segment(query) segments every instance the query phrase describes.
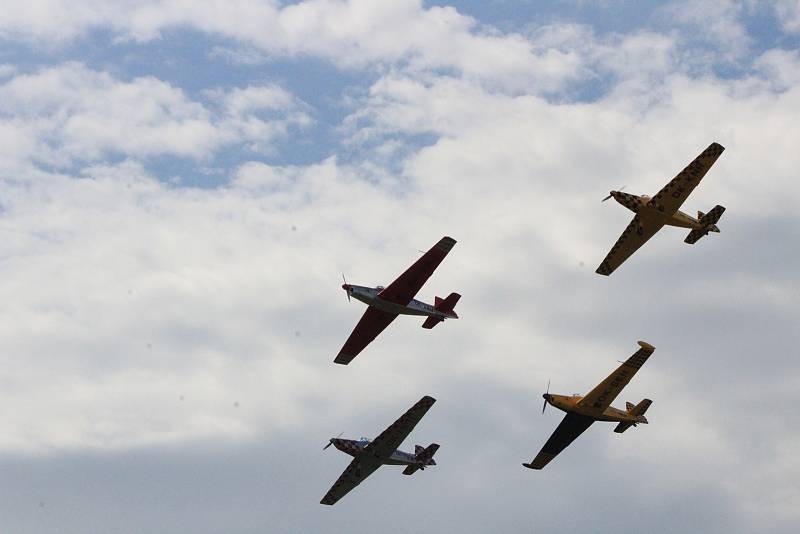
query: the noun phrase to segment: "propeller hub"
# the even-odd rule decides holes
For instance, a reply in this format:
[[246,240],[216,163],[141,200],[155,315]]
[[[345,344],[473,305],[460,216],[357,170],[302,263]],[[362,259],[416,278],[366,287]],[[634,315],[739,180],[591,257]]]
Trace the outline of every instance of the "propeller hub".
[[347,290],[349,290],[351,286],[350,285],[345,283],[345,284],[342,285],[342,289]]

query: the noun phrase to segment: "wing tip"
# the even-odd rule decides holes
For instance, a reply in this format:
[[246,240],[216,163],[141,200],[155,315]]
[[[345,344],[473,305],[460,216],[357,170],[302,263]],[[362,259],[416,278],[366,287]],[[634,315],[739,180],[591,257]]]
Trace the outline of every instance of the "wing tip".
[[354,359],[355,355],[350,355],[343,352],[340,352],[334,360],[334,364],[335,363],[342,365],[347,365]]
[[595,272],[600,275],[609,276],[613,271],[601,264],[596,270]]
[[422,403],[432,405],[436,402],[436,399],[431,396],[427,395],[425,395],[420,399],[420,403]]
[[654,352],[655,351],[655,347],[647,342],[643,341],[639,340],[641,341],[637,341],[638,344],[641,348],[650,352]]
[[439,249],[446,253],[450,251],[456,244],[456,240],[449,236],[445,236],[441,238],[434,248]]
[[537,465],[532,462],[528,463],[522,463],[523,466],[529,469],[536,470],[541,470],[543,467],[543,465]]

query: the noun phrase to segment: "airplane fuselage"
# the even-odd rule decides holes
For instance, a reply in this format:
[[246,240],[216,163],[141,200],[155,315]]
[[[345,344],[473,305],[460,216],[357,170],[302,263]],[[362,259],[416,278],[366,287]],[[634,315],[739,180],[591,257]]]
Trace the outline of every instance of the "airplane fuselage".
[[630,423],[648,423],[647,419],[642,415],[634,415],[622,410],[610,406],[601,412],[590,406],[584,406],[579,403],[584,397],[577,395],[568,396],[564,395],[546,394],[545,399],[547,403],[562,411],[569,413],[574,413],[587,416],[599,421]]
[[610,194],[616,201],[631,211],[641,216],[658,222],[665,225],[700,230],[705,229],[699,220],[679,210],[672,213],[667,213],[658,209],[658,207],[651,202],[651,197],[644,195],[641,196],[618,191],[614,191]]
[[458,318],[455,314],[438,310],[433,306],[413,298],[406,306],[381,298],[379,295],[384,288],[379,286],[375,288],[346,284],[342,286],[348,293],[352,297],[369,305],[384,311],[395,314],[439,317],[443,319],[452,318]]
[[379,461],[380,464],[387,465],[411,465],[415,466],[422,465],[436,465],[436,461],[431,458],[424,463],[418,460],[415,455],[404,451],[396,450],[387,458],[377,458],[372,454],[364,449],[371,442],[367,439],[355,440],[336,438],[332,438],[330,441],[336,448],[356,458],[362,459],[366,461]]

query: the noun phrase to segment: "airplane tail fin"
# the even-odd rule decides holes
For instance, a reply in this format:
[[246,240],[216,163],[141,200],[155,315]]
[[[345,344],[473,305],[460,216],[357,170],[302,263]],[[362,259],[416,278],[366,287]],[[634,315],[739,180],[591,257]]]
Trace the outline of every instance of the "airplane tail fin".
[[431,465],[436,465],[435,459],[433,461],[433,456],[439,448],[439,444],[433,443],[428,446],[429,447],[424,448],[418,445],[415,446],[415,459],[417,463],[414,465],[410,465],[405,468],[403,472],[404,475],[410,475],[414,473],[419,469],[424,470],[425,467]]
[[718,222],[725,210],[724,206],[717,205],[705,215],[703,212],[698,211],[698,220],[702,227],[702,228],[692,230],[685,239],[685,243],[692,244],[696,242],[710,232],[718,233],[720,231],[716,224]]
[[652,400],[648,399],[644,399],[636,405],[626,401],[626,411],[631,415],[636,417],[636,421],[628,423],[626,422],[621,422],[615,427],[614,432],[621,433],[628,429],[631,426],[635,426],[640,423],[647,425],[648,421],[644,415],[645,413],[652,403]]
[[[434,307],[436,310],[447,314],[452,318],[458,318],[458,315],[455,313],[454,308],[461,296],[457,293],[452,293],[444,299],[435,296]],[[428,329],[432,328],[444,320],[442,317],[429,316],[423,324],[422,327]]]

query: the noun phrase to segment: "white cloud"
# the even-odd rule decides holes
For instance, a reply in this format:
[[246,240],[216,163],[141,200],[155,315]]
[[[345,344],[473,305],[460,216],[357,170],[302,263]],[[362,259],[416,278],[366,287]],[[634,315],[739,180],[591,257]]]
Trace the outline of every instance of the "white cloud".
[[675,0],[662,7],[660,15],[666,25],[678,29],[683,40],[689,43],[702,44],[709,48],[704,53],[695,46],[687,46],[687,53],[682,60],[688,64],[696,63],[704,66],[722,62],[737,62],[747,55],[754,41],[743,24],[744,16],[750,8],[746,2],[738,2],[734,0],[713,1],[709,0],[699,1]]
[[775,3],[776,14],[783,29],[787,32],[795,33],[800,32],[800,4],[795,0],[776,0]]
[[200,159],[209,157],[223,145],[244,142],[259,150],[267,149],[276,138],[287,133],[290,126],[306,126],[311,120],[303,104],[278,86],[253,86],[211,95],[219,101],[220,111],[211,106],[191,100],[181,89],[152,77],[141,77],[125,82],[106,72],[92,70],[79,63],[67,63],[30,74],[19,74],[0,85],[0,138],[0,158],[5,169],[18,169],[29,160],[56,167],[70,166],[77,161],[95,161],[112,154],[141,157],[165,154]]
[[449,7],[423,7],[421,0],[397,0],[390,2],[374,2],[367,0],[310,0],[280,7],[273,1],[239,0],[214,0],[198,4],[181,0],[151,0],[109,3],[97,1],[84,2],[76,12],[71,3],[60,0],[33,0],[4,11],[0,18],[0,31],[10,37],[26,38],[47,44],[60,40],[74,38],[97,28],[110,28],[120,36],[140,41],[156,40],[165,29],[187,27],[229,38],[272,54],[284,56],[311,55],[324,58],[343,67],[363,67],[371,64],[402,63],[415,70],[455,69],[467,76],[511,88],[534,84],[545,90],[555,90],[576,75],[577,58],[574,54],[553,49],[537,50],[529,40],[518,34],[500,34]]
[[[497,510],[529,500],[530,474],[518,465],[536,452],[559,420],[554,414],[534,420],[548,377],[556,393],[586,392],[644,338],[659,348],[619,401],[653,397],[652,424],[618,436],[599,423],[543,474],[553,491],[531,507],[558,527],[565,514],[563,494],[604,494],[612,506],[622,492],[650,518],[673,511],[696,522],[684,509],[700,494],[699,513],[729,517],[742,530],[790,525],[797,520],[795,472],[790,445],[797,441],[791,406],[798,311],[794,242],[798,231],[796,169],[799,58],[794,52],[773,50],[756,59],[752,75],[735,81],[697,74],[683,63],[684,46],[675,35],[647,31],[599,36],[581,25],[552,25],[527,37],[499,34],[448,8],[422,8],[419,3],[312,2],[279,8],[269,3],[134,2],[67,17],[51,37],[65,39],[109,24],[128,39],[154,39],[166,28],[187,26],[233,38],[272,54],[312,54],[351,68],[394,62],[368,90],[339,132],[348,137],[343,149],[315,164],[276,166],[239,156],[226,169],[230,183],[210,190],[175,187],[152,178],[145,164],[158,153],[203,160],[225,144],[242,143],[258,150],[310,120],[308,107],[278,86],[249,84],[229,91],[209,90],[195,101],[180,88],[152,77],[125,79],[74,62],[12,77],[0,85],[0,155],[4,158],[0,194],[0,309],[2,454],[148,448],[172,444],[257,442],[280,448],[276,437],[292,436],[291,461],[265,463],[292,465],[270,483],[296,482],[308,503],[311,480],[323,491],[329,474],[306,466],[309,443],[337,434],[373,433],[424,392],[440,398],[425,427],[444,447],[440,478],[408,481],[467,499],[487,501],[501,484],[508,489]],[[728,148],[685,207],[687,211],[726,204],[721,233],[688,248],[680,231],[667,227],[609,279],[591,273],[631,217],[620,205],[598,202],[611,187],[652,194],[714,139]],[[445,233],[460,241],[420,294],[421,299],[460,291],[459,319],[425,332],[413,318],[400,318],[347,369],[330,363],[364,308],[346,301],[339,287],[342,270],[353,283],[385,284]],[[17,6],[0,16],[4,31],[50,41],[46,21],[22,23],[35,10]],[[609,84],[589,100],[548,93],[575,79]],[[427,147],[407,140],[421,134],[432,140]]]

